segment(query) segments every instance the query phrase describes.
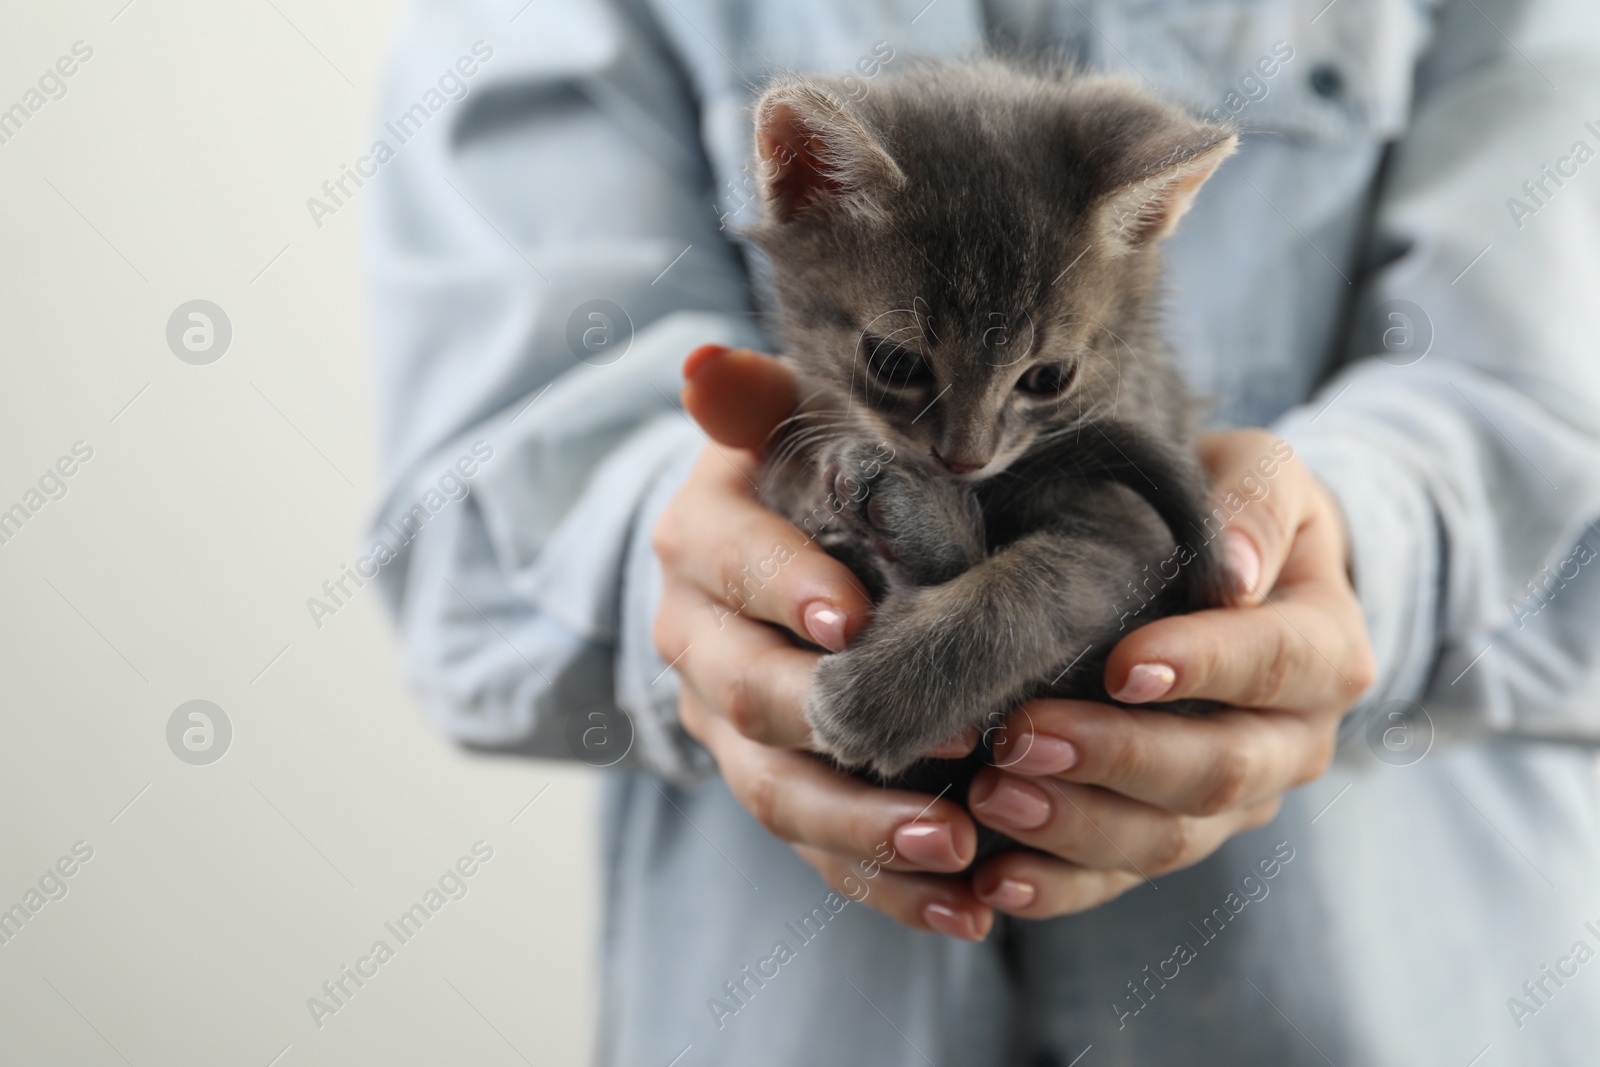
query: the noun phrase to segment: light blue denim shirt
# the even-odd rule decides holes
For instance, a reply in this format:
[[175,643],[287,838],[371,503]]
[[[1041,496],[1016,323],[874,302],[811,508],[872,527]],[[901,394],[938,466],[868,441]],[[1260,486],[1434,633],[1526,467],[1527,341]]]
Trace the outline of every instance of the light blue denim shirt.
[[[416,688],[439,727],[465,744],[568,759],[594,709],[625,708],[633,734],[610,812],[604,1057],[623,1063],[748,1063],[1055,1063],[1179,1063],[1461,1064],[1594,1063],[1600,1056],[1600,965],[1536,985],[1583,938],[1600,951],[1600,847],[1591,746],[1600,734],[1600,441],[1600,17],[1590,0],[633,0],[416,2],[403,20],[374,133],[389,148],[366,195],[375,343],[388,489],[374,532],[400,551],[382,570]],[[754,216],[749,107],[767,75],[789,69],[852,72],[865,92],[906,56],[970,54],[988,40],[1122,73],[1245,131],[1241,150],[1206,187],[1167,250],[1168,328],[1177,361],[1224,425],[1272,425],[1337,495],[1351,531],[1354,579],[1378,659],[1378,682],[1346,722],[1335,772],[1290,797],[1274,826],[1232,841],[1215,858],[1082,917],[1020,926],[1012,953],[912,934],[855,905],[833,921],[855,926],[739,1002],[720,990],[825,893],[818,879],[731,803],[706,755],[675,724],[676,683],[649,640],[660,577],[647,534],[704,439],[674,404],[683,355],[705,342],[773,349],[760,314],[760,261],[735,233]],[[1283,841],[1295,857],[1220,937],[1204,941],[1203,918]],[[478,439],[493,443],[464,500],[435,507],[426,490]],[[1151,985],[1143,967],[1205,975]],[[1168,963],[1183,936],[1198,958]]]

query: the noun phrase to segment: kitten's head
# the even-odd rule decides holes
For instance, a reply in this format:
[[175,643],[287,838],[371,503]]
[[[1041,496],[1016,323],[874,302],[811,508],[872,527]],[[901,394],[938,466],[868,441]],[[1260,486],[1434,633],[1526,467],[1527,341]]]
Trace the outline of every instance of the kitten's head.
[[1108,78],[1028,74],[997,63],[927,65],[869,83],[863,99],[851,100],[841,80],[789,79],[767,90],[756,106],[756,152],[764,215],[750,235],[769,257],[787,353],[853,433],[888,441],[905,455],[972,479],[1003,470],[1043,435],[1122,407],[1124,416],[1162,418],[1176,402],[1168,374],[1146,364],[1161,359],[1153,321],[1159,245],[1187,210],[1200,186],[1237,144],[1233,131],[1193,120],[1126,83]]

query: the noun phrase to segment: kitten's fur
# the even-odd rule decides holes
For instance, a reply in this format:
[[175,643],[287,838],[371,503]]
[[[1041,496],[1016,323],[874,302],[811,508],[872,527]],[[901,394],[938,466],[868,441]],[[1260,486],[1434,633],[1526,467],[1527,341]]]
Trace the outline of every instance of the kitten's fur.
[[771,444],[761,495],[859,573],[877,603],[875,619],[848,650],[821,660],[807,712],[818,746],[846,765],[902,776],[924,751],[973,727],[993,726],[1025,699],[1046,694],[1102,699],[1105,657],[1125,630],[1159,616],[1219,602],[1226,574],[1205,519],[1205,483],[1194,458],[1192,404],[1164,353],[1157,322],[1159,244],[1236,141],[1232,131],[1192,120],[1121,81],[1064,73],[1036,73],[991,61],[919,65],[872,82],[865,99],[849,100],[843,81],[794,77],[769,88],[756,107],[757,151],[765,212],[750,236],[769,257],[784,346],[804,388],[802,410]]

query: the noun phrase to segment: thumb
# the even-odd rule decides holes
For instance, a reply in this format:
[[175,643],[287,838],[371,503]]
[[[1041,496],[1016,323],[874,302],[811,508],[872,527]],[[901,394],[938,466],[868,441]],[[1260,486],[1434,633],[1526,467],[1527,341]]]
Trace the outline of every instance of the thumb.
[[685,408],[715,442],[728,447],[759,450],[777,425],[793,413],[799,398],[794,375],[778,359],[748,350],[707,344],[693,351],[686,359],[683,370],[686,383],[681,394]]
[[1202,435],[1199,451],[1212,483],[1213,516],[1226,519],[1221,534],[1221,545],[1234,580],[1231,601],[1239,605],[1259,604],[1275,586],[1302,525],[1308,520],[1313,482],[1287,442],[1264,430],[1238,430]]

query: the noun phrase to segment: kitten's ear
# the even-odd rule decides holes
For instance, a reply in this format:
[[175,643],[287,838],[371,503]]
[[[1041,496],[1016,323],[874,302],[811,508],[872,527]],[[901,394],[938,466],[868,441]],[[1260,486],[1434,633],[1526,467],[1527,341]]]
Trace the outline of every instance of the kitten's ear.
[[772,217],[786,224],[807,211],[834,204],[860,213],[881,213],[885,196],[905,186],[905,175],[871,133],[823,92],[809,85],[785,85],[767,91],[756,105],[756,141],[762,196]]
[[1095,209],[1104,236],[1111,245],[1125,252],[1159,241],[1170,235],[1189,208],[1202,185],[1237,148],[1238,138],[1233,131],[1217,127],[1197,126],[1157,147],[1148,148],[1131,161],[1122,183],[1100,199]]

